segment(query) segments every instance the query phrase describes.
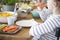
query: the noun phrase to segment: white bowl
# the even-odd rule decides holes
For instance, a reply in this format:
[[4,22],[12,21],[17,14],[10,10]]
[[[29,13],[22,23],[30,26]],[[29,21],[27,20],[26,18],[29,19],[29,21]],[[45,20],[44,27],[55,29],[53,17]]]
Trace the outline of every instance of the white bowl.
[[[8,23],[7,17],[0,17],[0,23]],[[12,12],[8,12],[6,13],[10,13],[14,15],[10,17],[14,17],[14,21],[16,21],[17,17],[17,13]],[[1,12],[0,11],[0,13],[1,13]]]

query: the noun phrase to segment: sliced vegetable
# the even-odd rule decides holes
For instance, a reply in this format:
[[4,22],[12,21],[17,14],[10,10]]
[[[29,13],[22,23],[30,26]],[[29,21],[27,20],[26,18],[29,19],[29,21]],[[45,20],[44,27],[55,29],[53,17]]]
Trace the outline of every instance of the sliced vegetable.
[[0,31],[7,25],[5,24],[0,24]]
[[20,27],[16,26],[7,26],[1,30],[4,32],[12,32],[18,29]]
[[18,28],[17,26],[16,28],[8,30],[7,32],[13,32],[17,30]]

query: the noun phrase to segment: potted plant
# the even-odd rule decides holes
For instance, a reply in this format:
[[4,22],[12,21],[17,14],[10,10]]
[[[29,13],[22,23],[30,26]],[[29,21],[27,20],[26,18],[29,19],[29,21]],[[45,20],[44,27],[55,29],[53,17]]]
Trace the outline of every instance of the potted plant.
[[3,7],[3,11],[13,11],[14,9],[15,3],[19,2],[19,0],[4,0],[2,1]]

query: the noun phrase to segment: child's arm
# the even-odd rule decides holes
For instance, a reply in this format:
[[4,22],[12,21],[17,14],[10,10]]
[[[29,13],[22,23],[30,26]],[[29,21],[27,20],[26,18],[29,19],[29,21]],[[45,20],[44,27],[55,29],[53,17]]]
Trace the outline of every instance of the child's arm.
[[52,14],[52,11],[49,10],[45,8],[43,8],[43,10],[39,12],[40,18],[44,21],[46,21],[48,17]]
[[54,31],[54,29],[58,26],[59,26],[60,19],[58,22],[58,19],[57,19],[53,17],[54,18],[51,18],[47,19],[44,23],[40,24],[33,25],[30,30],[29,33],[30,35],[36,37],[38,39],[39,39],[41,35],[49,32]]

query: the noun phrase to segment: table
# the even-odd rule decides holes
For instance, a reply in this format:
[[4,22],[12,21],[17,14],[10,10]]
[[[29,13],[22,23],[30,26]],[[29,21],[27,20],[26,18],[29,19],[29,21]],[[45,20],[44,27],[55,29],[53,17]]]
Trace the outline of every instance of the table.
[[[29,33],[30,28],[22,28],[22,30],[21,30],[16,34],[12,35],[4,34],[0,34],[0,40],[31,40],[31,36],[30,38]],[[29,19],[27,20],[34,18],[30,15],[32,14],[28,14],[25,18],[25,19]],[[42,24],[42,20],[39,18],[34,20],[38,21],[36,22],[41,22]],[[21,18],[17,18],[20,19],[21,21]]]

